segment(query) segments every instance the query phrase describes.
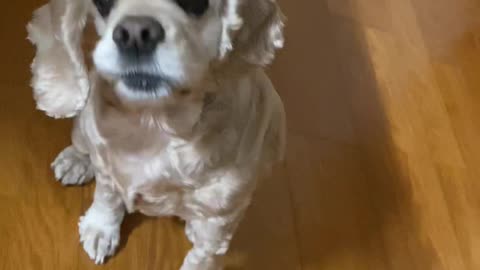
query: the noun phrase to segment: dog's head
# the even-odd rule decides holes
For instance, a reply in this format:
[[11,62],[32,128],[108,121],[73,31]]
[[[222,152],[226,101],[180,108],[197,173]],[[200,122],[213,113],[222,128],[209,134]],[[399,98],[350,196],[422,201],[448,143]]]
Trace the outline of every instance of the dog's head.
[[98,72],[105,78],[113,82],[117,91],[124,97],[131,99],[149,99],[168,96],[173,92],[183,89],[192,91],[210,76],[212,66],[218,67],[235,59],[253,65],[266,65],[273,59],[274,51],[283,44],[283,38],[281,34],[282,16],[275,2],[270,0],[122,0],[93,0],[96,25],[101,37],[93,53],[93,59]]
[[30,39],[37,45],[37,53],[33,68],[35,97],[40,108],[57,117],[70,116],[80,110],[81,100],[86,98],[86,69],[80,49],[81,36],[88,14],[93,14],[100,38],[93,52],[94,63],[101,76],[111,81],[122,96],[135,100],[159,98],[181,89],[192,90],[211,74],[213,66],[219,69],[233,62],[241,62],[247,67],[268,65],[274,58],[275,50],[283,46],[283,16],[275,0],[50,0],[50,4],[36,12],[36,16],[29,26]]

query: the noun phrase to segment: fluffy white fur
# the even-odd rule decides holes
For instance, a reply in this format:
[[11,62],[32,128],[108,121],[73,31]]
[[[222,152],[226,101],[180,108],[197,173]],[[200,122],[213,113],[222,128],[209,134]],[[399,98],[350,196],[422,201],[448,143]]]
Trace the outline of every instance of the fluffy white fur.
[[[37,53],[33,68],[34,77],[33,84],[38,107],[54,117],[68,117],[76,115],[71,145],[60,154],[52,165],[57,179],[66,185],[86,183],[95,176],[96,186],[94,202],[79,223],[80,239],[87,254],[97,263],[103,263],[106,257],[113,255],[119,243],[121,223],[125,214],[137,211],[154,216],[178,216],[186,221],[186,233],[193,246],[184,261],[182,270],[222,269],[221,258],[227,251],[235,230],[251,200],[259,175],[283,158],[285,145],[285,120],[283,104],[262,68],[274,59],[275,50],[283,46],[283,15],[274,0],[210,0],[209,10],[199,18],[190,17],[171,0],[119,0],[107,18],[101,18],[91,3],[85,0],[52,0],[50,4],[38,10],[28,29],[30,38],[37,46]],[[113,29],[124,16],[151,16],[163,24],[166,34],[166,40],[156,48],[151,64],[128,64],[123,61],[112,39]],[[81,37],[87,14],[93,15],[100,37],[93,54],[95,67],[88,80],[80,46]],[[121,81],[122,74],[137,71],[157,74],[175,83],[160,87],[153,92],[144,93],[130,89]]]

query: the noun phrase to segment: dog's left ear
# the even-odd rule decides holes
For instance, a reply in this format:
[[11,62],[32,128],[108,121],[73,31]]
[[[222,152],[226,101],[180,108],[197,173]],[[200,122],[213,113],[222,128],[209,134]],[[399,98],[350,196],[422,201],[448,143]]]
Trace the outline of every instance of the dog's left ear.
[[91,4],[89,0],[50,0],[50,2],[35,11],[33,18],[27,27],[29,40],[36,46],[36,54],[32,66],[33,79],[32,85],[38,109],[45,111],[47,115],[57,118],[72,117],[82,110],[86,102],[89,91],[89,80],[81,45],[82,36]]
[[249,64],[265,66],[271,63],[275,57],[276,50],[282,48],[284,44],[284,37],[283,32],[285,17],[275,0],[224,0],[223,13],[223,27],[222,38],[220,46],[220,57],[224,58],[231,54],[240,57]]

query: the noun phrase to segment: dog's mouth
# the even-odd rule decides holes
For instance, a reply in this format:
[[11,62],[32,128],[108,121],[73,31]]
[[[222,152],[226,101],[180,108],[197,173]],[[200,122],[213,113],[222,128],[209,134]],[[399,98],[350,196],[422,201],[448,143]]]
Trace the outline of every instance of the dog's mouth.
[[130,72],[122,75],[121,78],[122,82],[130,89],[135,91],[152,92],[157,90],[163,86],[167,85],[167,80],[163,77],[157,74],[152,74],[140,72]]

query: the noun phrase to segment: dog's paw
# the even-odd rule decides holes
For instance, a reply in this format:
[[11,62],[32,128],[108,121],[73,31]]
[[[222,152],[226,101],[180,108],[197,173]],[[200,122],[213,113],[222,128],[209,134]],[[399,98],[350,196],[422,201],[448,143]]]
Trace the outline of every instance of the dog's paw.
[[54,172],[56,179],[64,185],[81,185],[89,182],[93,179],[94,175],[94,171],[90,160],[88,156],[81,153],[76,150],[73,146],[69,146],[60,153],[51,166]]
[[202,250],[196,249],[192,249],[187,255],[184,260],[184,261],[180,270],[219,270],[223,269],[223,265],[221,256],[213,255],[208,255]]
[[195,241],[195,236],[190,224],[187,222],[185,226],[185,234],[188,240],[192,243],[196,242]]
[[80,240],[84,249],[90,258],[97,264],[103,264],[106,258],[114,254],[120,240],[120,224],[110,224],[102,221],[102,218],[98,218],[94,215],[87,213],[86,215],[80,218],[79,227]]

